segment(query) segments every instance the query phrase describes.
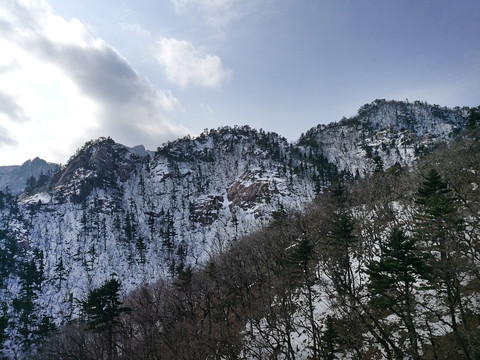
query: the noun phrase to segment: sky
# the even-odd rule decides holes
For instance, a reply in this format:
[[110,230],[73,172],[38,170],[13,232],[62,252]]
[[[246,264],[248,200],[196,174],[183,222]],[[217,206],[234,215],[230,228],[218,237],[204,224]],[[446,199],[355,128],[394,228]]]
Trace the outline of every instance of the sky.
[[326,124],[354,115],[361,106],[376,99],[420,101],[447,106],[480,106],[480,1],[476,0],[340,0],[19,0],[0,0],[0,165],[17,165],[36,157],[63,164],[87,141],[101,137],[109,137],[127,146],[142,144],[151,151],[165,143],[186,135],[197,136],[204,130],[225,126],[244,125],[278,133],[294,143],[302,133],[319,124]]

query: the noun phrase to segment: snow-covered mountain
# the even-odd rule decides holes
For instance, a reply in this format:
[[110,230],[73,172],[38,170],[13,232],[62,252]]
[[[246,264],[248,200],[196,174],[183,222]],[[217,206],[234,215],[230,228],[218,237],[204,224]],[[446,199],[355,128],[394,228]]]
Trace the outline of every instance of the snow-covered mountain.
[[196,138],[187,137],[162,145],[153,153],[138,147],[130,149],[106,137],[88,142],[55,174],[49,173],[49,184],[32,188],[16,197],[0,191],[0,248],[1,254],[0,319],[9,319],[2,338],[6,354],[16,353],[21,345],[27,350],[42,338],[42,330],[54,324],[59,325],[80,315],[80,305],[90,291],[114,276],[121,280],[125,292],[162,277],[173,277],[200,266],[210,257],[226,249],[238,238],[259,229],[281,212],[301,211],[340,171],[361,176],[381,167],[387,168],[396,164],[411,164],[425,151],[439,144],[450,141],[467,123],[468,108],[447,109],[419,102],[411,103],[378,100],[361,108],[357,116],[327,125],[320,125],[310,130],[293,144],[277,134],[254,130],[249,127],[228,127],[206,131]]
[[376,100],[359,108],[357,116],[326,125],[319,125],[306,132],[299,140],[299,144],[308,147],[313,148],[315,153],[323,155],[340,169],[348,172],[353,175],[362,176],[373,171],[380,164],[386,169],[396,164],[403,165],[411,165],[423,153],[442,143],[450,141],[466,126],[469,109],[457,107],[452,109],[435,105],[431,105],[418,101],[412,103],[395,101]]
[[35,159],[26,161],[22,165],[0,166],[0,191],[7,192],[16,195],[24,191],[27,184],[27,180],[32,177],[41,182],[47,180],[51,175],[59,170],[59,165],[49,163],[37,157]]

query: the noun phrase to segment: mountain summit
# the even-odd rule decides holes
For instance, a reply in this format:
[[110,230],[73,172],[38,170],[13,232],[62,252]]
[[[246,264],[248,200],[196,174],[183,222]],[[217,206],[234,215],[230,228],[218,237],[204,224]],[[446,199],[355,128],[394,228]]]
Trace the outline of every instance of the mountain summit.
[[377,100],[360,108],[357,115],[348,119],[344,118],[340,122],[327,125],[320,125],[307,131],[299,140],[299,144],[312,148],[315,152],[323,155],[332,163],[342,170],[358,176],[362,176],[373,171],[380,160],[386,169],[396,164],[403,165],[410,165],[417,160],[419,155],[426,151],[432,150],[435,146],[449,142],[466,126],[469,113],[468,107],[450,109],[417,101],[413,103],[396,101]]

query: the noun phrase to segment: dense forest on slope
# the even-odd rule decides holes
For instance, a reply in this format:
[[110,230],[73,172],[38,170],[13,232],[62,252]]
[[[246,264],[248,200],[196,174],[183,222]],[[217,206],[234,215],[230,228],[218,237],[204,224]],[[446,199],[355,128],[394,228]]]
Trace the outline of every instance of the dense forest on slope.
[[[297,213],[276,212],[273,220],[266,228],[239,239],[228,250],[213,256],[200,270],[185,269],[173,279],[163,279],[141,286],[120,299],[117,279],[108,280],[83,302],[83,315],[57,331],[40,349],[38,359],[404,359],[480,359],[480,283],[479,279],[480,261],[480,144],[478,131],[469,131],[450,144],[430,153],[413,167],[378,167],[370,177],[354,180],[337,177],[326,191],[319,194],[306,211]],[[112,317],[99,318],[89,301],[96,296],[99,303],[109,298],[105,305]]]

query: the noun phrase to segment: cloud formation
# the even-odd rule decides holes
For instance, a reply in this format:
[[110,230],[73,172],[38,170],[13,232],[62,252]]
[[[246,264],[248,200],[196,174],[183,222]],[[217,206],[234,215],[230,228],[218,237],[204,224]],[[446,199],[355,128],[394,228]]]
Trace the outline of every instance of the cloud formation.
[[208,26],[215,32],[217,36],[223,36],[227,25],[233,21],[243,16],[245,12],[244,8],[245,4],[243,1],[229,0],[171,0],[174,5],[177,12],[183,14],[193,17],[200,17],[204,23]]
[[11,136],[6,128],[0,125],[0,147],[1,149],[2,145],[14,145],[17,143],[13,137]]
[[224,38],[231,24],[247,17],[258,16],[262,17],[266,15],[276,13],[279,4],[279,0],[244,1],[246,0],[170,0],[174,7],[177,14],[183,15],[195,20],[198,20],[209,28],[213,37],[220,38]]
[[15,98],[9,94],[2,91],[0,91],[0,113],[4,114],[9,118],[14,121],[24,121],[28,120],[28,118],[24,111],[24,109],[20,106]]
[[[79,21],[74,19],[69,21],[54,15],[46,3],[42,2],[7,1],[0,11],[1,44],[11,48],[14,55],[4,59],[0,56],[0,74],[12,84],[16,82],[24,85],[13,89],[0,85],[0,111],[11,120],[26,120],[23,110],[33,106],[32,98],[37,99],[36,103],[51,102],[48,111],[54,112],[57,105],[61,108],[60,99],[54,99],[50,92],[61,86],[54,82],[61,77],[65,87],[69,87],[70,93],[62,92],[62,96],[78,96],[82,101],[71,100],[71,104],[79,105],[78,112],[91,119],[85,119],[84,134],[62,134],[69,137],[83,135],[83,139],[101,136],[109,136],[128,145],[143,144],[152,149],[166,141],[184,135],[188,130],[171,122],[170,118],[183,111],[179,102],[170,91],[156,88],[146,79],[140,76],[118,52],[102,40],[91,35],[85,26]],[[46,79],[41,73],[46,69],[57,75]],[[32,78],[39,84],[36,94],[27,95],[35,91]],[[88,113],[83,105],[86,98],[91,105]],[[13,63],[21,64],[13,71],[9,71]],[[81,128],[78,123],[73,124],[77,129]],[[26,73],[30,73],[30,79],[25,78]],[[42,112],[46,112],[44,104]]]
[[209,88],[218,88],[231,78],[232,71],[224,67],[219,57],[205,52],[194,47],[192,43],[182,40],[177,40],[173,38],[161,38],[158,43],[157,61],[164,67],[168,81],[178,85],[183,88],[193,85]]

